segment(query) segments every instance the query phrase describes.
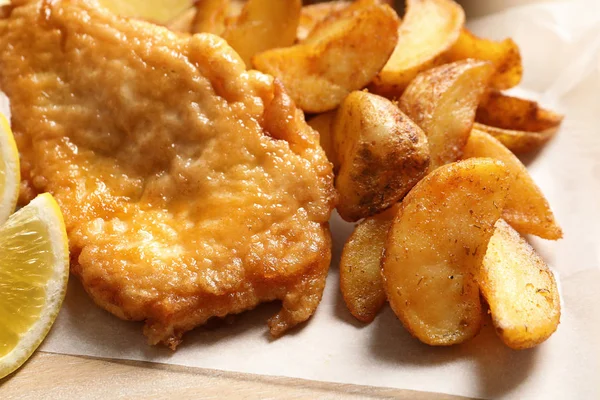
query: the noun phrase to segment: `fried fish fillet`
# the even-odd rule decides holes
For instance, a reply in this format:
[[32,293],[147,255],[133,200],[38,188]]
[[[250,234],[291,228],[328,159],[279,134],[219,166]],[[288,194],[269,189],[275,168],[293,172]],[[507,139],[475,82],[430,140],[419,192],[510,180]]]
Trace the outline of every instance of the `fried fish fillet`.
[[212,317],[247,311],[263,301],[282,300],[282,310],[268,322],[274,336],[310,318],[320,301],[331,256],[328,220],[335,202],[332,168],[318,143],[318,137],[276,80],[255,71],[247,71],[239,56],[220,38],[206,33],[184,38],[153,24],[118,18],[91,0],[17,1],[0,22],[0,87],[11,99],[12,122],[22,159],[23,201],[44,190],[54,194],[63,212],[70,240],[71,269],[97,304],[123,319],[145,321],[144,332],[151,344],[163,343],[175,349],[184,333]]

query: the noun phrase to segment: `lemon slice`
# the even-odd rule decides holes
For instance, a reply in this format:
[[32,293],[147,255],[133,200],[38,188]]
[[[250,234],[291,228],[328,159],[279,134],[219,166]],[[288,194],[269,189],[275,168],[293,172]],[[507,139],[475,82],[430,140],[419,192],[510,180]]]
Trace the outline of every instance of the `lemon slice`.
[[0,229],[0,378],[10,374],[24,363],[40,344],[50,329],[60,309],[67,287],[69,262],[67,237],[62,215],[53,197],[49,194],[42,194],[10,217]]
[[8,120],[1,112],[0,115],[0,224],[4,223],[14,211],[17,201],[19,191],[20,179],[19,154],[17,148]]

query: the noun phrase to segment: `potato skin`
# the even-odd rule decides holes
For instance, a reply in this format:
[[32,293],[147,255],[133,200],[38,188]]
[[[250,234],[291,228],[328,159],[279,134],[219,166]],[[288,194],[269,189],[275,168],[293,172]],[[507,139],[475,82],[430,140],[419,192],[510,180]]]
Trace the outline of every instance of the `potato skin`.
[[335,186],[339,194],[338,212],[345,221],[354,221],[377,214],[399,201],[425,174],[429,165],[429,152],[425,135],[421,129],[407,117],[390,101],[382,97],[362,91],[356,91],[347,96],[339,108],[333,123],[334,149],[339,165],[339,171],[336,177]]
[[371,0],[360,0],[319,24],[302,43],[290,47],[274,49],[257,54],[253,59],[253,64],[256,69],[280,79],[295,102],[304,112],[317,113],[334,110],[351,91],[361,89],[372,80],[385,64],[393,50],[398,38],[399,19],[395,11],[388,6],[379,4]]
[[522,79],[523,71],[522,60],[519,48],[515,42],[509,38],[502,41],[495,41],[478,37],[465,28],[463,28],[458,39],[450,49],[443,56],[446,62],[451,62],[470,58],[489,61],[493,63],[495,70],[490,80],[490,87],[500,90],[508,89],[518,85]]
[[473,337],[479,332],[482,321],[482,313],[477,276],[488,241],[493,232],[493,226],[501,214],[509,184],[508,172],[501,162],[483,158],[475,158],[446,165],[435,170],[415,186],[402,202],[388,234],[383,263],[384,286],[391,307],[409,332],[423,342],[432,345],[449,345],[461,343]]
[[389,229],[399,206],[395,206],[382,213],[365,219],[358,224],[344,246],[340,263],[340,288],[345,302],[352,315],[361,322],[367,323],[372,322],[385,303],[386,298],[381,271],[381,263],[385,244]]
[[249,68],[251,65],[253,56],[264,51],[275,48],[290,46],[295,42],[297,28],[299,23],[302,5],[302,0],[248,0],[244,5],[239,16],[232,22],[228,24],[222,36],[228,43],[240,56]]
[[556,220],[548,202],[539,188],[529,174],[526,168],[516,156],[496,139],[487,133],[473,129],[464,151],[463,158],[480,157],[488,157],[502,161],[510,172],[512,182],[503,212],[503,218],[518,231],[523,234],[532,234],[550,240],[556,240],[562,238],[562,231]]
[[412,81],[400,99],[399,104],[400,109],[410,118],[421,127],[427,136],[431,158],[430,171],[442,165],[456,161],[460,159],[474,122],[476,108],[487,87],[493,68],[490,62],[474,60],[464,60],[440,66],[421,73]]
[[482,265],[480,276],[480,285],[482,294],[488,303],[497,334],[506,345],[514,349],[525,349],[533,347],[548,339],[556,330],[560,321],[561,310],[559,293],[554,276],[546,264],[530,245],[506,222],[501,219],[496,222],[494,233],[489,243]]
[[373,92],[391,99],[398,98],[413,79],[421,72],[444,63],[444,54],[458,39],[465,20],[464,10],[454,0],[407,0],[407,10],[399,29],[399,37],[394,51],[383,68],[373,81],[369,88]]

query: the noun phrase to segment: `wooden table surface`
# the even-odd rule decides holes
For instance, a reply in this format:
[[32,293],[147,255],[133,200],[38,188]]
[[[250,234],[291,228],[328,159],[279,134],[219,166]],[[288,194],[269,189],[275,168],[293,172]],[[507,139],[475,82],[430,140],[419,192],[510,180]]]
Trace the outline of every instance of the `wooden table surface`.
[[40,400],[73,399],[189,399],[288,399],[292,400],[317,399],[384,399],[389,398],[419,400],[431,399],[440,400],[454,400],[466,398],[441,394],[343,384],[310,381],[298,379],[253,375],[151,363],[116,360],[111,360],[37,352],[19,371],[0,381],[0,399],[5,400],[30,399]]

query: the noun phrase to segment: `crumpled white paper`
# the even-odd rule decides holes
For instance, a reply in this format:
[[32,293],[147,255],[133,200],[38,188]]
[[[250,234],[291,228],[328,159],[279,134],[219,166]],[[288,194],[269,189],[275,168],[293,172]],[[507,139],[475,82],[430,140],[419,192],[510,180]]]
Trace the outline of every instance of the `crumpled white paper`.
[[[555,335],[535,350],[513,351],[501,344],[488,323],[480,335],[468,344],[447,348],[428,347],[411,338],[388,307],[372,324],[365,326],[356,322],[346,309],[339,292],[337,265],[333,264],[323,301],[315,315],[306,326],[274,341],[267,336],[266,319],[277,311],[277,305],[266,305],[237,317],[234,324],[211,330],[201,328],[187,334],[183,343],[176,352],[146,345],[141,332],[141,324],[121,321],[92,304],[76,279],[72,279],[65,304],[53,329],[41,349],[48,352],[150,361],[241,372],[287,376],[317,380],[392,387],[488,398],[531,399],[600,399],[600,20],[600,5],[593,0],[520,7],[469,23],[474,33],[493,38],[512,37],[521,46],[525,73],[519,94],[534,98],[568,115],[558,136],[536,155],[525,160],[533,176],[548,198],[565,233],[565,238],[557,243],[531,238],[533,244],[561,278],[564,305],[561,324]],[[332,221],[335,243],[334,260],[339,259],[339,252],[352,227],[334,216]]]

